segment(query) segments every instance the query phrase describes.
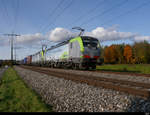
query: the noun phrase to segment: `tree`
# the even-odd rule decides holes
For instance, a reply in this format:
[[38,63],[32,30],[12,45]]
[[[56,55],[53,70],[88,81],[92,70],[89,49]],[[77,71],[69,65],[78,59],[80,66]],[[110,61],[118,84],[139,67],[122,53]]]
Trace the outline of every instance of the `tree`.
[[134,56],[137,64],[138,63],[150,63],[150,44],[146,41],[142,42],[136,43],[133,45],[134,52]]
[[111,58],[110,54],[111,52],[109,47],[105,47],[104,54],[104,63],[110,63]]
[[118,62],[119,58],[118,57],[117,46],[116,45],[112,45],[108,47],[107,47],[104,52],[104,61],[105,63],[109,63],[113,64]]
[[117,53],[116,52],[117,63],[120,64],[124,63],[124,55],[123,57],[124,49],[124,44],[119,44],[121,45],[117,45],[116,44],[115,49]]
[[132,47],[130,45],[126,45],[124,48],[124,55],[126,63],[131,63],[132,59],[132,55],[133,57],[132,52]]

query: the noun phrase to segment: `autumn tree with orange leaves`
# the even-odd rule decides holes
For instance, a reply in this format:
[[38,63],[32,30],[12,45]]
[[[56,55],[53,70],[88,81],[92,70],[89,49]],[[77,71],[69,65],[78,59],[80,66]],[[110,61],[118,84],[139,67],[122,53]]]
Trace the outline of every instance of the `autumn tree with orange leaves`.
[[132,51],[132,47],[130,45],[126,45],[124,48],[124,54],[123,54],[125,58],[126,63],[131,63],[132,61],[132,55],[133,57]]
[[104,52],[104,62],[107,63],[111,63],[112,64],[117,63],[118,59],[118,53],[116,49],[116,45],[112,45],[108,47],[107,47]]
[[106,47],[104,53],[104,63],[110,63],[111,58],[111,54],[110,47]]
[[124,63],[129,64],[150,64],[150,46],[149,42],[146,41],[142,42],[134,43],[131,47],[131,45],[120,44],[116,45],[107,46],[103,48],[103,55],[101,55],[101,57],[104,61],[104,63],[109,64],[126,64]]

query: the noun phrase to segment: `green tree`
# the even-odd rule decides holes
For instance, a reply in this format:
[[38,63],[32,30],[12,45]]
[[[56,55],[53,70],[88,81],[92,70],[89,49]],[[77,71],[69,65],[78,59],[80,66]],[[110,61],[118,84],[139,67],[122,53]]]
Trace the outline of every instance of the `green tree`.
[[134,56],[137,64],[138,62],[139,64],[142,63],[150,63],[150,44],[146,41],[142,42],[136,43],[133,45],[133,52],[134,50],[133,54],[134,52]]

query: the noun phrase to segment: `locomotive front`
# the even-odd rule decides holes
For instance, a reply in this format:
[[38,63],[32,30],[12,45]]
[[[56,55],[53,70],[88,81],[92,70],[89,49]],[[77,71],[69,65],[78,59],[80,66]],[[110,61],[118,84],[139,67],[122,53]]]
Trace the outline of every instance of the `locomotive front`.
[[82,62],[82,66],[87,68],[92,67],[90,68],[95,69],[96,67],[97,61],[99,57],[100,59],[100,45],[98,39],[92,37],[86,36],[81,36],[81,37],[83,44],[84,48]]

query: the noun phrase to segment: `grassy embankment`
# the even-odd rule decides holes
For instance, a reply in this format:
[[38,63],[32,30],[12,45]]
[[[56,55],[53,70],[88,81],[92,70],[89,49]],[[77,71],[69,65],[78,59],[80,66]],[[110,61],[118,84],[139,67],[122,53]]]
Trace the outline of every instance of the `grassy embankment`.
[[97,66],[97,70],[107,71],[118,72],[124,72],[137,73],[146,74],[150,74],[150,64],[117,64],[115,65],[105,65]]
[[0,112],[50,112],[52,111],[51,107],[45,104],[37,94],[24,84],[24,83],[14,70],[13,68],[9,68],[3,75],[2,79],[0,83]]

